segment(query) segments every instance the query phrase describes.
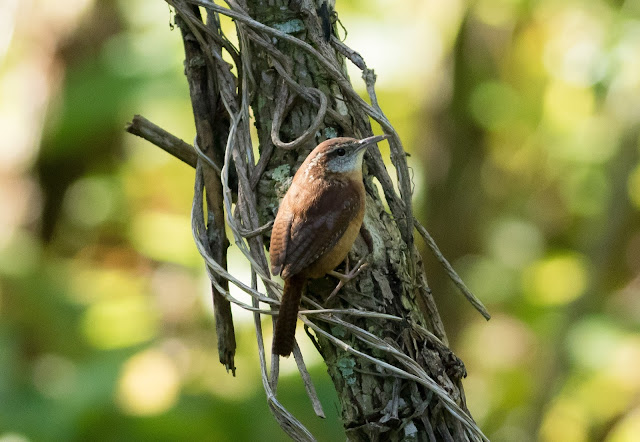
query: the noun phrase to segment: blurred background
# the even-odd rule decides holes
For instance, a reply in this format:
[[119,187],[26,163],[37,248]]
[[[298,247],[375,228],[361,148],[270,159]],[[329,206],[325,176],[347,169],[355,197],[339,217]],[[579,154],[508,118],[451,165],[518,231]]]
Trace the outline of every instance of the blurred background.
[[[337,9],[348,34],[346,42],[360,52],[378,75],[379,102],[404,139],[414,176],[416,213],[466,282],[494,314],[488,323],[460,296],[419,238],[431,283],[454,351],[465,361],[469,375],[464,384],[471,413],[492,441],[635,441],[640,433],[640,3],[636,0],[477,0],[472,2],[428,0],[339,0]],[[191,238],[189,218],[194,171],[148,143],[124,132],[124,125],[137,112],[189,142],[194,134],[179,31],[171,29],[172,16],[165,2],[146,0],[69,0],[65,2],[0,0],[0,429],[0,441],[93,440],[284,440],[284,435],[269,414],[259,376],[255,338],[250,316],[234,309],[239,346],[235,379],[218,364],[210,295],[202,263]],[[305,352],[328,417],[316,419],[291,360],[282,368],[281,401],[322,441],[343,440],[334,391],[322,362],[305,339]],[[230,249],[230,269],[238,275],[247,274],[235,246]],[[358,72],[350,70],[353,82],[365,94]]]

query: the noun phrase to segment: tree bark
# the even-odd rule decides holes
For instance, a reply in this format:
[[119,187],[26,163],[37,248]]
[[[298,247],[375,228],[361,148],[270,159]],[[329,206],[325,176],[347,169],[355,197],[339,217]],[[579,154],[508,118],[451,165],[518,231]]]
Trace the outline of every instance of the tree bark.
[[[400,196],[395,191],[376,147],[367,154],[365,169],[367,204],[363,234],[356,242],[350,254],[352,264],[364,256],[368,266],[355,281],[348,284],[330,306],[323,303],[337,282],[329,277],[310,282],[302,307],[340,309],[332,314],[305,316],[305,329],[324,359],[340,400],[344,427],[348,440],[387,440],[464,441],[483,438],[467,411],[461,380],[466,374],[464,366],[448,347],[445,333],[428,285],[421,258],[413,242],[413,220],[404,152],[392,126],[381,124],[400,151],[392,149],[392,160],[398,171]],[[235,150],[233,154],[239,176],[238,205],[255,215],[245,228],[255,229],[272,221],[292,176],[309,152],[321,141],[337,136],[365,137],[371,134],[370,116],[377,106],[373,84],[375,77],[358,54],[346,47],[334,36],[327,42],[322,20],[318,15],[324,0],[258,0],[230,1],[230,9],[239,14],[246,12],[255,21],[281,33],[268,32],[242,16],[235,16],[241,45],[237,54],[232,48],[226,48],[236,63],[238,88],[222,99],[229,114],[241,113],[241,97],[248,96],[258,134],[260,158],[256,165]],[[226,41],[209,36],[192,39],[191,43],[205,45],[200,51],[209,61],[202,65],[215,84],[230,85],[230,73],[221,56]],[[370,107],[355,96],[346,75],[345,56],[362,68],[372,102]],[[249,236],[247,242],[253,253],[268,243],[268,237]],[[203,132],[221,122],[211,120],[198,127],[198,138],[202,144]],[[167,0],[180,14],[187,14],[184,1]],[[248,137],[247,121],[238,121],[233,129]],[[282,32],[307,43],[315,52],[286,38]],[[375,184],[376,179],[381,185],[389,211]],[[184,20],[195,20],[195,15],[190,13]],[[258,260],[257,265],[266,267],[266,261]],[[206,2],[190,1],[206,7]],[[209,11],[211,21],[217,15]]]
[[[352,263],[365,256],[369,266],[356,281],[343,288],[338,304],[342,308],[357,308],[405,317],[407,322],[401,323],[373,318],[348,319],[360,327],[406,351],[466,409],[460,378],[465,375],[464,365],[450,350],[416,331],[412,324],[420,324],[446,342],[440,319],[426,284],[426,277],[420,261],[416,263],[416,275],[412,278],[409,271],[409,255],[417,256],[415,249],[405,241],[399,228],[386,210],[373,182],[374,177],[369,166],[365,181],[367,192],[367,209],[364,225],[371,235],[373,249],[370,253],[365,240],[358,238],[350,256]],[[461,425],[445,412],[430,392],[416,383],[398,378],[371,362],[356,357],[336,346],[325,336],[320,335],[315,337],[341,401],[342,419],[347,437],[351,440],[441,440],[465,440]],[[365,137],[371,131],[369,119],[348,101],[344,102],[339,87],[312,58],[299,48],[285,42],[280,42],[275,46],[292,59],[291,74],[300,85],[319,89],[329,96],[330,106],[346,118],[341,122],[326,118],[324,125],[317,135],[296,152],[274,148],[264,174],[257,187],[262,224],[273,218],[278,199],[284,190],[280,173],[285,165],[289,166],[287,176],[291,176],[313,147],[328,137],[339,136]],[[266,2],[248,0],[247,4],[251,17],[271,27],[300,29],[292,34],[329,54],[339,69],[345,72],[345,58],[319,38],[320,21],[314,9],[304,9],[310,3],[299,2],[300,9],[294,10],[286,0]],[[251,46],[251,67],[257,82],[252,106],[256,120],[261,152],[272,149],[271,128],[278,92],[277,75],[266,53],[256,46]],[[300,136],[312,122],[318,109],[305,102],[292,107],[280,130],[280,137],[291,140]],[[371,354],[371,348],[341,327],[318,322],[322,328],[359,351]],[[336,283],[330,277],[310,282],[307,296],[321,304]],[[393,358],[377,355],[393,365]]]

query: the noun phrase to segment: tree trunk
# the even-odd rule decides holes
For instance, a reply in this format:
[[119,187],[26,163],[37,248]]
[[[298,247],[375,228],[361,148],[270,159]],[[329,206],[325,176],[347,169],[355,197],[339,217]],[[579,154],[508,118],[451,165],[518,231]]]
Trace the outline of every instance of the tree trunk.
[[[464,441],[484,438],[467,411],[461,380],[466,374],[464,364],[449,350],[443,327],[428,286],[421,259],[413,242],[414,221],[411,212],[410,187],[404,154],[399,138],[377,106],[373,85],[375,77],[358,54],[332,36],[327,42],[327,26],[335,27],[326,17],[322,0],[229,0],[230,11],[199,1],[167,0],[188,25],[182,27],[190,43],[200,44],[208,74],[214,85],[221,85],[221,97],[234,128],[216,136],[249,143],[247,119],[234,120],[234,115],[242,115],[243,96],[252,109],[259,140],[260,159],[255,166],[251,152],[232,151],[239,180],[237,208],[243,229],[255,230],[273,220],[280,199],[286,191],[291,178],[308,153],[321,141],[337,136],[365,137],[371,135],[370,115],[374,117],[391,137],[392,160],[397,170],[400,195],[395,190],[377,149],[367,152],[365,170],[367,204],[363,234],[356,242],[350,254],[351,264],[364,257],[368,265],[355,281],[348,284],[328,306],[323,303],[337,282],[330,277],[311,281],[301,308],[339,309],[330,313],[304,315],[305,328],[324,359],[340,399],[344,428],[349,440],[387,440]],[[362,69],[371,99],[371,106],[359,99],[351,87],[345,69],[346,56]],[[268,232],[263,238],[260,232],[246,236],[249,249],[255,258],[256,274],[265,278],[264,245],[268,245]],[[215,17],[218,13],[232,16],[236,21],[240,44],[237,54],[227,43]],[[200,5],[210,9],[209,31],[194,22],[200,19],[188,3]],[[223,49],[230,53],[239,75],[235,78],[222,58]],[[385,207],[374,180],[380,183],[389,211]],[[187,59],[187,75],[195,61]],[[224,90],[231,82],[235,82],[226,97]],[[213,120],[208,127],[217,127]]]

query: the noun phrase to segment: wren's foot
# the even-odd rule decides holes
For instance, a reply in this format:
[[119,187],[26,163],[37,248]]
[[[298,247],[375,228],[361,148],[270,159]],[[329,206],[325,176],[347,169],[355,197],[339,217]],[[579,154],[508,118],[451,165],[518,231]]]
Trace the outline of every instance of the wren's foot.
[[328,272],[328,274],[339,279],[339,282],[332,292],[325,301],[325,304],[327,304],[336,296],[339,291],[345,284],[354,279],[359,275],[359,273],[367,267],[367,265],[364,261],[366,257],[362,257],[355,266],[353,270],[349,271],[349,262],[347,257],[346,264],[346,274],[338,273],[340,272],[332,271]]

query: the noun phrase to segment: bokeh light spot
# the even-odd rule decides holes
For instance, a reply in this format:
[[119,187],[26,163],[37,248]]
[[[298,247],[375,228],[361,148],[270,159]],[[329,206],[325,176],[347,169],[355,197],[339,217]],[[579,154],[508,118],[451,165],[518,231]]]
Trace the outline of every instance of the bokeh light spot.
[[613,157],[620,147],[620,142],[616,126],[617,122],[608,118],[592,116],[584,119],[579,123],[563,132],[549,137],[545,143],[550,156],[556,161],[575,163],[584,166],[598,167]]
[[144,342],[150,339],[155,335],[157,328],[157,313],[153,311],[147,298],[140,295],[132,295],[130,296],[104,300],[91,305],[85,314],[83,321],[83,330],[89,342],[97,348],[106,349],[123,348]]
[[201,260],[193,241],[190,221],[188,217],[159,212],[151,211],[135,216],[131,230],[131,239],[138,250],[152,258],[160,261],[171,262],[187,266],[201,265]]
[[559,129],[572,129],[578,124],[593,114],[595,107],[595,99],[591,88],[577,87],[559,81],[555,81],[548,86],[545,94],[544,103],[545,116],[550,125]]
[[619,150],[620,144],[620,140],[618,139],[617,122],[605,117],[592,117],[587,119],[580,125],[576,127],[572,139],[568,139],[562,150],[566,153],[568,158],[580,162],[594,164],[601,164],[610,159]]
[[69,189],[65,197],[63,208],[67,216],[74,224],[87,227],[95,226],[105,222],[115,213],[117,200],[116,195],[117,190],[113,181],[105,177],[95,176],[80,179],[73,184]]
[[620,333],[612,323],[601,317],[590,317],[582,320],[575,325],[570,331],[567,338],[567,349],[573,360],[578,364],[583,367],[594,370],[602,368],[610,363],[611,358],[621,337]]
[[495,371],[500,370],[508,370],[525,363],[533,356],[536,346],[535,337],[526,324],[512,317],[501,315],[495,315],[489,323],[477,321],[465,330],[462,342],[466,353],[471,357],[469,363]]
[[[573,387],[571,383],[566,387],[567,391],[565,396],[575,401],[585,413],[589,416],[589,420],[594,423],[602,424],[614,418],[625,410],[632,401],[636,393],[628,388],[606,372],[596,372],[595,374],[584,381],[578,383],[577,387]],[[578,380],[577,375],[574,380]]]
[[640,370],[637,369],[640,367],[640,335],[635,334],[623,337],[616,343],[615,349],[608,372],[612,379],[618,383],[622,388],[630,391],[636,394],[640,393]]
[[543,57],[545,66],[550,75],[577,86],[590,86],[602,78],[606,72],[608,60],[603,52],[604,29],[602,23],[597,14],[602,15],[606,13],[606,8],[588,8],[574,4],[567,7],[550,17],[547,23],[550,36],[545,48]]
[[575,401],[563,399],[556,401],[547,412],[544,418],[540,431],[540,442],[555,442],[559,441],[568,442],[585,442],[588,440],[587,427],[587,419],[583,410]]
[[[76,260],[71,268],[71,289],[68,293],[68,297],[76,303],[88,305],[97,302],[102,302],[125,296],[135,295],[142,292],[145,286],[148,282],[142,275],[126,270],[115,268],[95,268],[80,260]],[[118,290],[113,290],[115,286]]]
[[525,221],[510,219],[502,219],[496,225],[489,236],[489,248],[493,255],[501,261],[506,266],[513,269],[518,269],[533,262],[541,256],[544,248],[544,241],[540,230],[534,225]]
[[570,302],[582,295],[587,285],[587,272],[582,259],[578,254],[567,253],[548,258],[537,263],[525,270],[523,275],[524,289],[532,303],[546,305],[562,305]]
[[132,357],[124,364],[118,384],[117,395],[117,403],[126,413],[134,415],[155,415],[167,411],[176,403],[180,388],[180,380],[178,370],[170,358],[162,352],[155,350],[147,350]]

